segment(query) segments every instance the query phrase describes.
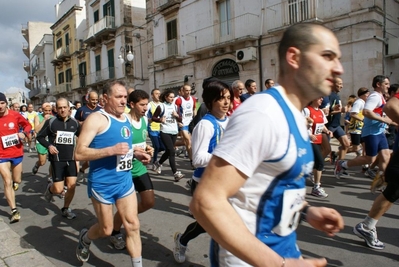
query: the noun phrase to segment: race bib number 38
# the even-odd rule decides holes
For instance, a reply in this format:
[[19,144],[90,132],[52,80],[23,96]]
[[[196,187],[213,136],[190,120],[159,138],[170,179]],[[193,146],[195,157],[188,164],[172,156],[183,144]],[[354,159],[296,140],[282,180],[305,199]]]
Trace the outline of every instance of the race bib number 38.
[[126,155],[118,156],[117,159],[117,164],[116,171],[118,172],[123,171],[127,171],[131,169],[132,167],[133,153],[133,149],[130,149]]
[[56,144],[71,145],[73,145],[74,139],[74,133],[72,132],[61,131],[57,131],[56,140],[55,139]]
[[19,138],[17,133],[9,135],[0,137],[2,138],[3,147],[6,148],[19,144]]

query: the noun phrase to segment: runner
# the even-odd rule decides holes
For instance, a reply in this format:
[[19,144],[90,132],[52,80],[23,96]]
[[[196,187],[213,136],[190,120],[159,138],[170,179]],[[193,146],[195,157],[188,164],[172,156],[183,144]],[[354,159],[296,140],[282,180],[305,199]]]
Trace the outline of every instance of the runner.
[[[144,90],[136,90],[129,94],[130,112],[128,116],[131,122],[132,135],[133,135],[132,141],[133,151],[141,151],[152,156],[154,149],[146,144],[148,122],[145,114],[147,110],[149,96]],[[146,167],[143,163],[136,159],[133,159],[133,167],[131,171],[133,182],[136,190],[140,196],[140,200],[138,203],[138,214],[142,213],[154,206],[155,200],[152,181],[151,180]],[[114,228],[110,240],[116,249],[123,249],[125,246],[125,242],[120,231],[122,224],[122,222],[118,211],[114,218]]]
[[131,126],[129,120],[124,112],[127,101],[127,94],[125,82],[113,80],[105,84],[103,94],[105,105],[103,109],[90,115],[83,125],[81,136],[78,141],[75,155],[77,160],[90,160],[90,166],[87,189],[89,197],[92,202],[98,221],[88,229],[83,228],[80,232],[76,254],[78,260],[84,262],[88,261],[90,254],[89,248],[92,240],[112,235],[113,226],[113,204],[115,204],[121,217],[126,233],[126,246],[134,267],[142,267],[140,230],[137,212],[137,200],[131,174],[133,156],[145,163],[149,163],[151,158],[148,154],[139,151],[133,152],[131,141]]
[[159,161],[155,163],[156,167],[155,171],[160,175],[163,162],[169,158],[169,164],[172,171],[174,175],[174,181],[176,182],[183,178],[184,174],[177,170],[175,159],[175,152],[174,145],[176,141],[178,132],[178,127],[177,122],[181,122],[182,119],[177,112],[177,108],[175,104],[173,104],[174,94],[173,90],[165,90],[161,95],[161,100],[162,104],[159,105],[155,111],[152,117],[152,121],[161,123],[160,133],[161,139],[165,147],[165,151],[162,155]]
[[301,23],[289,27],[284,33],[278,48],[279,67],[278,86],[254,95],[245,101],[234,113],[230,120],[220,144],[215,149],[193,197],[190,208],[197,220],[213,239],[210,250],[211,266],[323,266],[327,264],[326,259],[303,259],[297,244],[295,231],[301,216],[312,226],[332,236],[344,227],[342,216],[335,210],[331,208],[307,206],[305,200],[305,180],[312,170],[314,161],[308,133],[301,110],[313,99],[330,93],[336,77],[344,72],[339,60],[341,53],[337,39],[332,31],[319,24]]
[[[70,112],[69,101],[64,98],[60,98],[56,101],[57,115],[50,119],[46,120],[42,128],[38,134],[37,139],[41,145],[45,147],[49,153],[49,157],[52,173],[52,180],[47,185],[44,195],[45,199],[49,202],[53,201],[53,194],[65,194],[64,201],[64,205],[61,209],[62,216],[68,219],[72,219],[76,218],[76,214],[69,208],[74,196],[76,184],[77,174],[76,163],[74,158],[75,140],[75,136],[79,136],[80,132],[80,126],[79,122],[70,116]],[[64,186],[66,186],[66,192],[64,192]]]
[[180,130],[180,135],[184,142],[188,156],[190,160],[192,166],[191,143],[191,135],[189,131],[189,125],[192,120],[196,114],[196,101],[191,95],[191,86],[185,84],[182,89],[182,96],[178,97],[175,101],[175,105],[177,106],[178,113],[182,120],[182,125],[179,130]]
[[[36,136],[42,128],[45,122],[46,121],[53,117],[52,112],[52,108],[50,104],[51,103],[43,103],[42,106],[43,114],[40,114],[35,117],[35,121],[34,122],[35,126],[35,130]],[[32,169],[32,174],[36,174],[41,166],[45,165],[47,159],[48,151],[47,149],[36,140],[36,150],[38,154],[38,161],[37,161]],[[49,177],[51,177],[51,170],[50,172],[51,167],[49,167]]]
[[[88,92],[87,98],[88,102],[83,106],[76,110],[75,119],[81,124],[83,123],[88,116],[92,113],[101,109],[102,108],[99,104],[99,96],[97,92],[97,91],[92,90]],[[89,168],[89,163],[86,161],[81,163],[82,165],[80,169],[78,165],[79,170],[78,175],[78,182],[81,183],[85,181],[84,174],[86,169]]]
[[[32,128],[28,121],[19,113],[8,109],[6,96],[2,93],[0,93],[0,125],[2,125],[0,128],[1,146],[0,153],[0,174],[3,180],[4,186],[4,194],[11,211],[10,223],[14,223],[19,221],[21,217],[16,205],[15,196],[15,192],[19,187],[19,183],[21,183],[23,152],[23,145],[22,140],[29,135]],[[23,132],[19,132],[19,127],[23,127]]]
[[[210,83],[205,87],[202,95],[203,100],[209,111],[197,125],[194,129],[192,137],[193,145],[193,162],[196,169],[193,174],[191,185],[191,193],[193,194],[197,185],[201,178],[202,174],[210,159],[213,151],[222,137],[228,122],[227,112],[229,111],[233,96],[233,91],[226,83],[215,81]],[[183,234],[176,232],[174,236],[174,257],[176,262],[181,263],[185,262],[185,254],[188,242],[203,233],[206,232],[196,220],[188,226]]]

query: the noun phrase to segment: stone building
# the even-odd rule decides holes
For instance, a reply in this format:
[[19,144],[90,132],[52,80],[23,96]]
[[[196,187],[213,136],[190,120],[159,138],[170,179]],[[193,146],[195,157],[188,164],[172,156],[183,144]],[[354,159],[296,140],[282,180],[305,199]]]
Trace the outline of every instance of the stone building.
[[229,83],[236,79],[244,81],[251,78],[257,82],[258,91],[263,89],[265,80],[269,78],[277,80],[279,64],[277,54],[277,48],[283,32],[288,26],[296,23],[311,22],[323,24],[335,32],[340,42],[342,53],[342,61],[345,71],[342,77],[344,82],[343,99],[356,92],[359,87],[371,87],[372,78],[380,73],[389,76],[392,84],[399,82],[399,23],[398,19],[399,9],[399,0],[359,0],[355,1],[339,0],[256,0],[252,1],[234,0],[204,0],[200,1],[190,0],[147,0],[147,37],[149,44],[149,69],[150,87],[169,88],[177,88],[184,84],[190,84],[195,88],[194,92],[199,98],[202,91],[201,85],[204,78],[211,76],[217,77]]

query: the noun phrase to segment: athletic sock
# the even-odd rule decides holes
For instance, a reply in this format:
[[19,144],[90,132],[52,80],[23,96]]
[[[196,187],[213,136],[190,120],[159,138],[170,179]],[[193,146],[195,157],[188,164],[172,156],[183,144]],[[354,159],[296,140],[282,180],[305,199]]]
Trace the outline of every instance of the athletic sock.
[[370,230],[375,228],[377,223],[378,223],[378,220],[372,218],[368,216],[367,216],[363,222],[363,223],[366,228],[366,229]]
[[91,245],[91,241],[88,237],[88,232],[86,232],[82,237],[82,239],[84,243],[89,245],[90,243]]
[[348,169],[347,161],[344,161],[341,166],[345,169]]
[[133,267],[142,267],[142,257],[140,256],[141,257],[131,258],[132,264]]
[[111,236],[116,236],[114,235],[120,234],[120,231],[113,230]]

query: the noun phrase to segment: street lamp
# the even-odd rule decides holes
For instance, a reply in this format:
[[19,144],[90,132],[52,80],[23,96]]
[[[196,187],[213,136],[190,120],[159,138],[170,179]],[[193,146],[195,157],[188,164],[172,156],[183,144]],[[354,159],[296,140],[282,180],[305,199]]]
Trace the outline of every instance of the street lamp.
[[[126,47],[122,46],[120,48],[120,54],[118,57],[118,61],[121,65],[125,63],[125,76],[127,71],[128,72],[129,72],[131,67],[131,63],[129,62],[132,62],[134,58],[134,56],[132,52],[132,47],[129,45],[124,46]],[[126,62],[125,60],[126,58]]]
[[48,97],[50,92],[50,88],[52,85],[50,81],[50,79],[48,79],[45,75],[44,77],[44,81],[41,87],[42,87],[42,90],[46,90],[46,101],[49,99],[47,99]]

